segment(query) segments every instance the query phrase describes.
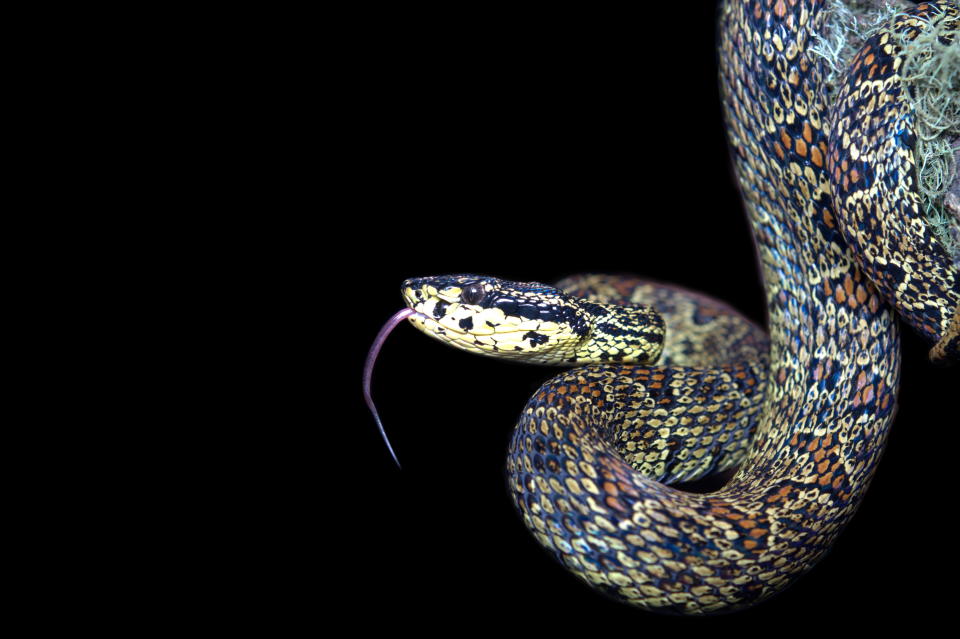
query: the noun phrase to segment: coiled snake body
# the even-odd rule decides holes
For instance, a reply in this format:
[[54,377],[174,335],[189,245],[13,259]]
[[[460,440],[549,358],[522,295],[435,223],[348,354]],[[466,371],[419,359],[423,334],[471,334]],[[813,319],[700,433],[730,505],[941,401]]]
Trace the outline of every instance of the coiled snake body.
[[[656,353],[624,354],[622,345],[590,365],[573,368],[545,383],[524,408],[510,445],[507,467],[513,498],[525,522],[541,544],[574,574],[615,599],[652,610],[696,614],[744,608],[775,593],[816,564],[851,518],[871,480],[893,416],[899,379],[899,339],[894,307],[948,359],[960,356],[957,333],[958,270],[917,221],[907,91],[900,89],[897,34],[915,35],[934,21],[953,21],[942,40],[955,47],[957,7],[946,3],[921,4],[872,38],[854,61],[831,116],[827,108],[821,65],[809,51],[813,37],[823,26],[822,2],[811,0],[727,0],[720,14],[721,86],[736,173],[757,246],[767,295],[770,348],[750,330],[728,326],[718,333],[728,337],[709,352],[734,352],[730,363],[668,361],[666,366],[626,363],[649,361]],[[406,283],[414,324],[445,339],[479,329],[467,310],[487,303],[497,292],[476,277]],[[515,299],[499,303],[482,343],[537,346],[555,339],[532,328],[500,330],[510,314],[554,330],[561,314],[538,317],[519,308]],[[735,477],[721,490],[707,494],[684,493],[657,480],[686,479],[740,464]],[[568,332],[578,339],[587,333],[572,310]],[[892,227],[873,220],[884,209],[897,213]],[[627,331],[615,320],[608,336],[617,341]],[[753,355],[739,359],[731,344]],[[540,294],[535,286],[514,295]],[[854,253],[867,255],[861,268]]]

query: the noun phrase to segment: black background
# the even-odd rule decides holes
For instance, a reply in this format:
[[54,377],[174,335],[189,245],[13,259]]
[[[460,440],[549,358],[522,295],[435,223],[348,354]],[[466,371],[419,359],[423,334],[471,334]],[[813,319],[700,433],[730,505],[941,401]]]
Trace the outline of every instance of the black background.
[[403,325],[387,340],[374,375],[374,398],[404,470],[396,470],[360,397],[360,374],[367,347],[386,318],[401,307],[399,285],[406,277],[459,272],[483,273],[516,280],[551,282],[576,272],[631,272],[688,286],[726,300],[759,322],[765,322],[763,297],[752,242],[729,166],[717,89],[714,3],[686,4],[683,35],[669,37],[660,9],[626,15],[503,15],[484,10],[443,15],[379,14],[369,20],[345,53],[356,69],[345,97],[350,116],[336,125],[350,143],[340,160],[347,197],[334,213],[343,225],[329,249],[337,275],[349,275],[346,309],[353,326],[334,334],[356,383],[336,391],[347,410],[320,426],[344,433],[349,440],[337,449],[335,489],[346,505],[321,515],[344,534],[340,547],[331,550],[348,561],[349,596],[370,603],[370,617],[358,621],[397,629],[443,629],[455,617],[459,628],[615,629],[628,624],[639,631],[681,626],[695,631],[754,620],[818,628],[815,616],[882,619],[905,615],[952,614],[939,581],[955,571],[952,489],[948,488],[957,420],[949,390],[958,390],[956,370],[935,369],[926,362],[927,346],[905,328],[900,406],[884,459],[858,514],[824,561],[786,592],[750,611],[705,621],[658,617],[611,602],[574,579],[540,549],[513,509],[505,484],[505,453],[511,430],[526,400],[553,371],[458,353]]

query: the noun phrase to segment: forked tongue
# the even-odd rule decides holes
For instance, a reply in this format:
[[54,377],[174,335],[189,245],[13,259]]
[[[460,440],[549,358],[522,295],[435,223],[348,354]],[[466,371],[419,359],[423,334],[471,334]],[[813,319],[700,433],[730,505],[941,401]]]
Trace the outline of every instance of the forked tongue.
[[373,368],[378,354],[387,337],[393,329],[405,319],[413,315],[418,315],[419,313],[409,308],[404,308],[392,316],[379,331],[368,353],[363,370],[363,392],[365,401],[377,424],[381,435],[391,455],[400,469],[400,464],[386,434],[372,398],[370,389]]

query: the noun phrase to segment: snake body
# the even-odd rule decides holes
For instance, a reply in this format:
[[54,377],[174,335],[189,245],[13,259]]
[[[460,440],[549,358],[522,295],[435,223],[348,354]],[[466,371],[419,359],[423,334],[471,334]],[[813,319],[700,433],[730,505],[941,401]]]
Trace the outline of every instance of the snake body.
[[408,306],[417,314],[410,320],[425,333],[463,350],[533,363],[573,366],[606,362],[661,364],[655,368],[635,369],[638,376],[618,408],[603,425],[604,436],[624,460],[644,476],[666,483],[691,481],[738,466],[743,461],[759,417],[765,384],[768,341],[763,330],[722,302],[679,287],[622,276],[591,275],[571,277],[552,287],[542,284],[509,282],[475,274],[410,279],[401,287]]
[[[809,52],[813,35],[823,28],[822,2],[815,0],[726,0],[720,12],[720,78],[733,163],[758,252],[766,292],[770,341],[768,357],[762,337],[739,337],[753,356],[740,358],[729,344],[699,349],[677,342],[660,366],[650,362],[655,351],[619,345],[597,363],[572,368],[543,384],[524,408],[509,447],[507,470],[513,499],[525,523],[543,547],[576,576],[618,601],[661,612],[698,614],[741,609],[769,597],[810,569],[825,553],[853,515],[873,476],[893,417],[899,381],[899,338],[894,306],[947,357],[956,357],[957,270],[926,241],[911,194],[910,115],[899,97],[897,35],[920,31],[936,20],[956,19],[957,7],[946,3],[921,4],[870,40],[853,65],[833,116],[828,109],[821,63]],[[453,313],[484,304],[485,294],[463,277],[450,281],[407,282],[404,289],[422,330],[430,332]],[[695,495],[659,481],[683,479],[739,464],[735,477],[717,492]],[[554,326],[565,311],[572,319],[578,311],[524,309],[504,304],[496,321],[515,317]],[[564,283],[589,299],[598,287],[619,285],[614,280]],[[516,334],[531,347],[553,339],[527,327]],[[909,213],[888,227],[872,221],[885,209]],[[474,329],[464,313],[449,324],[454,334]],[[658,335],[656,318],[642,313],[654,328],[633,330],[642,340]],[[552,295],[547,286],[527,285],[518,295]],[[708,461],[684,465],[697,450]],[[867,127],[851,135],[854,122],[866,118]],[[710,360],[726,350],[731,357],[725,362]],[[588,330],[561,329],[581,338]]]

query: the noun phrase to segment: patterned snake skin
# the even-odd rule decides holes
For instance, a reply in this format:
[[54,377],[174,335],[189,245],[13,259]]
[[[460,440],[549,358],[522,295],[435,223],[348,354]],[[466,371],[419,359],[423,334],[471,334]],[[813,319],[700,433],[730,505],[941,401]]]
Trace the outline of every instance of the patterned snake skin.
[[[615,600],[658,612],[699,614],[742,609],[775,594],[811,568],[826,552],[853,515],[873,476],[894,414],[899,377],[900,344],[894,308],[946,358],[960,358],[956,315],[960,293],[956,268],[923,227],[914,190],[910,109],[898,78],[900,33],[908,40],[937,20],[956,20],[957,6],[947,3],[921,4],[871,39],[855,59],[831,113],[826,102],[821,64],[808,50],[824,23],[823,0],[726,0],[720,13],[721,84],[734,166],[759,255],[767,298],[770,339],[769,363],[760,355],[765,382],[750,384],[758,364],[703,362],[694,370],[679,356],[656,366],[609,363],[573,368],[543,384],[526,405],[510,443],[507,470],[514,502],[539,543],[572,573]],[[739,471],[725,487],[708,495],[685,492],[656,481],[685,479],[739,463]],[[708,443],[680,449],[701,451],[707,462],[688,464],[662,453],[672,442],[695,437]],[[719,413],[754,436],[741,446],[720,439]],[[892,222],[872,222],[882,208],[896,211]],[[864,254],[862,268],[853,253]]]

